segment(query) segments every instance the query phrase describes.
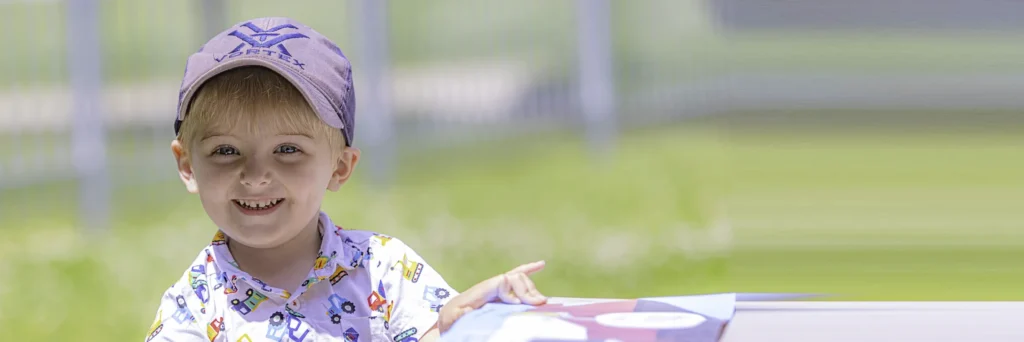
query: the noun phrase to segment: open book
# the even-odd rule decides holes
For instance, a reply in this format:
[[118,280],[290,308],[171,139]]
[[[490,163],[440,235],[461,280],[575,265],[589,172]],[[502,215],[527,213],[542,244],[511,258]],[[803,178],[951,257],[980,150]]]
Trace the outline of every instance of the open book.
[[810,295],[788,294],[725,293],[701,295],[628,299],[548,298],[548,303],[540,306],[518,305],[491,303],[462,317],[453,327],[442,336],[442,341],[527,341],[536,342],[559,341],[653,341],[715,342],[720,340],[734,313],[737,301],[784,300],[802,298]]

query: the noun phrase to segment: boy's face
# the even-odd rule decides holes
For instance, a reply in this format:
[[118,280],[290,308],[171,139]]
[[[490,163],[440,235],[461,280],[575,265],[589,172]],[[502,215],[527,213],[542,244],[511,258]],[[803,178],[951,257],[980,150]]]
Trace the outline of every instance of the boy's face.
[[271,125],[265,125],[256,129],[260,134],[252,133],[248,128],[250,124],[243,119],[231,131],[221,132],[211,131],[197,137],[188,146],[188,152],[177,139],[172,144],[181,177],[190,192],[199,194],[203,207],[215,224],[232,239],[252,248],[273,248],[288,242],[306,228],[315,227],[325,190],[336,191],[349,177],[359,158],[359,149],[346,148],[340,156],[336,155],[325,139],[317,139],[301,132],[293,132]]

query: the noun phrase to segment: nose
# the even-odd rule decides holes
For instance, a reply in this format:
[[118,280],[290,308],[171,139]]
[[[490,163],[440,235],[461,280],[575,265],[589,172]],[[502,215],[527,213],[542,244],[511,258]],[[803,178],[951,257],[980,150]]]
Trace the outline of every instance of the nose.
[[241,171],[240,180],[242,184],[248,187],[261,187],[269,185],[271,182],[271,178],[270,169],[261,162],[253,158],[249,158],[245,163]]

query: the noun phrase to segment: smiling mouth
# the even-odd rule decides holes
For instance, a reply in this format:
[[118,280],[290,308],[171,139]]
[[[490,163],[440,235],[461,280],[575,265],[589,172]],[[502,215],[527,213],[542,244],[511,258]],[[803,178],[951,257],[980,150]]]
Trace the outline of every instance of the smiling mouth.
[[235,204],[244,209],[248,210],[252,210],[259,211],[272,209],[277,206],[285,200],[282,197],[277,199],[255,200],[242,200],[240,199],[232,200]]

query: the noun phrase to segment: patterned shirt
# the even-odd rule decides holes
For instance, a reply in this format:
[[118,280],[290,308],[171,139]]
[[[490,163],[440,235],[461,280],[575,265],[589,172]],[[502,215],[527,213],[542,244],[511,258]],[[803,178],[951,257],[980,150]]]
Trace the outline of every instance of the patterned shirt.
[[381,341],[404,342],[416,341],[436,323],[439,309],[458,293],[413,250],[398,239],[374,232],[342,229],[331,222],[327,215],[320,212],[322,243],[319,255],[306,280],[296,289],[287,290],[272,287],[240,270],[229,252],[223,232],[218,231],[210,245],[205,247],[182,277],[164,293],[154,322],[145,341],[152,341]]

